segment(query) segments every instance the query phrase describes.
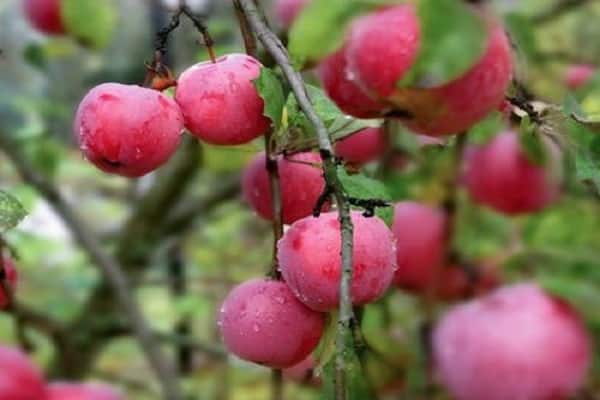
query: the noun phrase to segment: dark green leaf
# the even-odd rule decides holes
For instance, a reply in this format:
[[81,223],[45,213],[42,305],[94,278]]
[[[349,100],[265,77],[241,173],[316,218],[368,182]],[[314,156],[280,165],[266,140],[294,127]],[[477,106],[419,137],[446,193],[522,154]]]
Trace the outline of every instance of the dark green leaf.
[[547,159],[547,152],[540,135],[536,131],[535,125],[531,123],[530,119],[526,116],[521,121],[520,133],[519,136],[521,148],[524,152],[529,161],[537,165],[544,165]]
[[461,76],[471,68],[483,54],[486,48],[487,40],[486,27],[484,21],[464,2],[453,0],[419,0],[418,9],[422,28],[420,53],[413,67],[406,76],[399,82],[399,86],[424,87],[437,86],[455,79]]
[[[379,200],[390,201],[391,197],[390,193],[382,182],[370,178],[363,174],[359,174],[349,175],[341,166],[338,170],[338,175],[343,185],[346,192],[349,196],[357,199],[366,200],[376,199]],[[378,207],[376,211],[376,215],[386,222],[387,225],[391,225],[393,221],[393,207]]]
[[16,227],[27,214],[27,213],[22,205],[15,197],[8,193],[0,190],[0,233]]
[[93,48],[104,48],[111,40],[117,24],[117,16],[116,11],[119,7],[111,0],[62,0],[61,4],[62,8],[62,15],[67,31],[80,43],[85,46]]
[[580,148],[575,155],[576,175],[577,179],[592,186],[599,195],[600,193],[600,138],[595,138],[591,143],[589,148]]
[[[275,139],[277,152],[282,152],[285,150],[289,152],[309,150],[318,147],[316,133],[312,125],[303,112],[298,104],[294,95],[290,94],[286,103],[285,109],[284,124],[287,128],[285,131],[281,131]],[[339,140],[359,130],[375,125],[373,121],[364,121],[355,119],[344,114],[338,108],[326,95],[320,88],[310,85],[306,85],[308,94],[318,115],[327,127],[332,140]]]
[[260,76],[253,82],[260,96],[263,100],[265,104],[264,115],[272,121],[275,132],[281,127],[283,110],[285,101],[284,91],[281,83],[276,73],[271,69],[264,67],[261,70]]
[[36,43],[29,43],[25,48],[23,54],[24,59],[30,65],[38,69],[43,70],[47,67],[47,61],[48,63],[46,52],[44,47]]
[[478,144],[484,144],[488,142],[493,137],[501,131],[505,127],[504,116],[499,112],[494,112],[485,119],[477,124],[469,130],[469,141]]

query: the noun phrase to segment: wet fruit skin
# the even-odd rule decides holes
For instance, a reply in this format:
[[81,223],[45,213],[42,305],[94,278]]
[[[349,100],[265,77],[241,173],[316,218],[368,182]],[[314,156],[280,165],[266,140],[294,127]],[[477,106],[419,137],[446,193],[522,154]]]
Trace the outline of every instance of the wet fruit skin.
[[303,9],[311,0],[276,0],[274,5],[275,9],[275,14],[279,22],[283,28],[289,28],[293,23]]
[[[314,208],[325,187],[325,182],[320,168],[321,158],[317,153],[308,152],[295,154],[285,158],[282,156],[278,156],[278,169],[280,180],[283,220],[284,224],[290,224],[299,219],[312,214]],[[258,154],[245,169],[242,179],[242,190],[244,198],[257,213],[263,218],[272,220],[272,201],[268,171],[266,167],[266,158],[264,152]],[[329,208],[325,205],[324,212]]]
[[0,379],[0,399],[13,400],[41,400],[46,399],[46,384],[41,372],[29,359],[26,354],[15,348],[4,346],[0,346]]
[[273,368],[288,368],[304,360],[315,348],[319,342],[324,328],[324,315],[309,309],[299,302],[285,283],[266,279],[254,279],[241,284],[232,290],[224,301],[219,317],[219,325],[224,342],[228,350],[242,359]]
[[477,202],[488,206],[500,212],[511,215],[536,212],[540,211],[557,199],[560,194],[560,172],[554,170],[562,168],[559,161],[560,157],[555,148],[548,146],[549,159],[546,166],[537,165],[530,161],[520,146],[518,134],[508,130],[498,135],[489,143],[481,147],[468,148],[464,156],[464,183],[471,197]]
[[[340,268],[341,261],[340,250],[340,226],[337,212],[322,213],[318,218],[308,217],[295,222],[278,243],[278,258],[284,279],[298,298],[309,307],[318,311],[330,311],[338,308],[339,298]],[[393,235],[382,220],[376,217],[368,218],[362,216],[360,212],[351,212],[354,225],[353,277],[351,288],[352,303],[356,305],[361,305],[375,301],[384,294],[392,280],[396,265],[395,245]]]
[[[17,271],[13,260],[9,257],[5,256],[3,259],[3,264],[6,281],[9,285],[12,290],[14,291],[16,287],[18,279]],[[0,285],[0,309],[7,307],[9,304],[9,298]]]
[[151,172],[165,163],[177,149],[183,128],[183,118],[176,103],[172,99],[157,91],[137,86],[107,83],[94,87],[79,104],[74,125],[74,131],[82,151],[87,159],[103,171],[130,177],[139,177]]
[[395,204],[394,221],[391,229],[396,239],[397,264],[398,268],[394,277],[394,283],[399,287],[422,292],[428,289],[435,277],[436,272],[440,270],[444,258],[446,239],[446,218],[442,210],[416,202],[406,201]]
[[215,63],[205,62],[194,65],[182,73],[179,79],[175,99],[180,107],[185,119],[185,125],[192,134],[202,140],[212,144],[221,145],[237,145],[247,143],[267,132],[271,125],[271,121],[263,115],[264,103],[252,81],[259,77],[261,65],[255,58],[242,54],[232,54],[219,58]]
[[51,35],[56,35],[66,33],[61,14],[61,0],[23,0],[23,8],[26,18],[34,28],[43,33]]
[[568,67],[565,76],[565,80],[567,87],[573,90],[579,89],[584,86],[592,79],[596,72],[596,68],[592,65],[582,64],[576,64]]
[[335,152],[336,156],[340,157],[345,161],[352,164],[359,165],[364,164],[379,159],[385,152],[387,145],[384,132],[381,128],[366,128],[354,134],[335,143]]
[[571,307],[562,300],[548,295],[534,284],[519,284],[500,289],[487,296],[455,307],[446,314],[433,331],[433,350],[435,367],[440,380],[457,400],[512,400],[516,399],[539,400],[566,400],[582,385],[591,359],[590,341],[580,318]]
[[367,119],[380,117],[384,112],[385,106],[372,98],[362,89],[358,85],[354,80],[350,79],[349,72],[347,69],[347,47],[343,48],[325,58],[320,64],[317,69],[317,74],[321,81],[326,94],[330,97],[343,112],[354,117]]
[[460,78],[441,86],[428,89],[399,89],[395,95],[404,110],[412,114],[412,118],[403,119],[408,128],[418,133],[435,136],[454,134],[460,133],[467,130],[485,117],[492,111],[498,108],[502,102],[511,80],[513,72],[513,59],[509,40],[502,27],[497,25],[490,28],[490,35],[487,50],[480,60]]
[[56,382],[58,383],[53,383],[48,386],[48,396],[46,400],[126,400],[118,391],[109,386],[100,384],[82,384],[62,382]]
[[350,77],[369,93],[382,98],[387,98],[393,93],[402,77],[412,66],[418,54],[420,43],[420,23],[414,5],[409,3],[381,9],[358,19],[352,24],[347,45],[347,60]]

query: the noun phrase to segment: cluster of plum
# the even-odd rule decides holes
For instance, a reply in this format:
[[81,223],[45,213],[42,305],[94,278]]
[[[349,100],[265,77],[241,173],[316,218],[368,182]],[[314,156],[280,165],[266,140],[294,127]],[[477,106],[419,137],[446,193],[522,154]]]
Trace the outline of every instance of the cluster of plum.
[[[433,360],[440,379],[458,400],[505,399],[563,399],[574,393],[582,384],[591,359],[590,341],[581,319],[569,305],[529,282],[504,287],[449,310],[433,330]],[[231,292],[221,308],[219,323],[227,348],[240,358],[274,368],[288,368],[310,356],[323,332],[323,313],[335,310],[339,300],[340,260],[340,227],[336,210],[314,217],[310,214],[326,183],[316,166],[320,157],[311,152],[279,158],[283,223],[291,224],[278,244],[277,258],[284,282],[260,278],[243,283]],[[512,57],[509,42],[501,24],[486,16],[489,31],[488,48],[478,62],[460,78],[438,87],[415,90],[396,86],[414,62],[419,46],[419,20],[411,4],[386,7],[356,20],[350,27],[345,45],[316,68],[327,93],[344,112],[359,118],[376,118],[392,115],[401,102],[405,125],[414,132],[434,136],[462,133],[501,105],[512,74]],[[376,217],[367,218],[354,211],[354,272],[351,289],[352,304],[363,305],[379,299],[391,284],[421,293],[434,288],[439,298],[455,299],[465,296],[469,285],[461,268],[443,265],[448,243],[446,216],[442,210],[425,204],[407,201],[396,204],[392,230]],[[544,139],[543,144],[550,160],[543,166],[532,162],[522,148],[517,131],[506,130],[485,145],[468,147],[464,153],[461,182],[474,200],[507,215],[537,212],[558,198],[561,188],[560,149]],[[272,219],[271,196],[264,154],[258,154],[244,172],[242,187],[245,199],[262,218]],[[336,143],[336,155],[351,163],[360,165],[381,157],[387,147],[380,129],[369,128]],[[283,25],[288,27],[306,1],[280,1],[275,4]],[[480,289],[486,291],[498,285],[498,277],[492,273]]]
[[184,127],[192,134],[206,142],[219,145],[237,145],[249,142],[270,130],[271,121],[263,115],[264,103],[252,82],[260,75],[261,64],[253,57],[241,54],[230,54],[216,60],[196,64],[182,73],[178,80],[174,99],[156,90],[139,86],[114,83],[102,84],[92,89],[80,103],[75,119],[74,130],[82,150],[87,159],[104,171],[130,177],[138,177],[153,171],[166,162],[177,149]]
[[[458,400],[563,399],[580,387],[591,358],[590,342],[579,316],[566,304],[530,283],[505,287],[450,310],[433,330],[433,357],[441,380]],[[307,361],[323,335],[326,313],[336,310],[339,300],[341,234],[338,213],[327,203],[317,218],[311,213],[325,186],[318,153],[306,152],[278,158],[283,222],[289,226],[277,247],[277,258],[283,280],[255,279],[241,284],[229,293],[220,311],[219,324],[226,347],[239,358],[277,369],[287,369]],[[174,98],[149,88],[107,82],[92,89],[79,104],[73,128],[85,157],[103,171],[139,178],[164,164],[176,151],[184,128],[197,138],[215,145],[238,145],[252,141],[271,129],[271,121],[263,115],[264,103],[252,82],[260,75],[261,63],[248,55],[234,54],[192,66],[179,76]],[[342,49],[323,60],[316,70],[328,95],[344,112],[358,118],[399,117],[412,132],[432,136],[461,134],[501,105],[512,76],[512,56],[509,41],[500,23],[491,16],[482,15],[488,30],[487,49],[473,67],[458,78],[441,86],[416,89],[397,85],[414,64],[420,48],[421,23],[412,3],[383,7],[352,22]],[[356,210],[351,216],[354,227],[353,276],[350,295],[356,307],[378,300],[393,285],[420,293],[434,288],[439,298],[458,299],[472,293],[472,284],[461,267],[444,264],[448,246],[447,217],[441,209],[425,204],[407,201],[396,204],[392,229],[377,217],[366,217]],[[558,198],[561,189],[560,154],[553,144],[544,142],[551,161],[544,166],[532,162],[521,147],[518,133],[507,129],[486,145],[466,148],[461,182],[474,200],[506,214],[537,212]],[[242,186],[245,199],[262,218],[272,219],[272,200],[264,152],[255,157],[244,172]],[[336,143],[336,155],[357,166],[378,159],[388,146],[380,129],[369,128]],[[307,1],[278,1],[277,6],[283,23],[288,26]],[[481,289],[497,286],[497,277],[491,276]]]
[[107,385],[94,383],[87,384],[62,382],[47,383],[42,373],[29,358],[26,354],[15,348],[0,346],[0,391],[0,399],[15,400],[19,399],[28,400],[122,400],[126,399],[120,392]]

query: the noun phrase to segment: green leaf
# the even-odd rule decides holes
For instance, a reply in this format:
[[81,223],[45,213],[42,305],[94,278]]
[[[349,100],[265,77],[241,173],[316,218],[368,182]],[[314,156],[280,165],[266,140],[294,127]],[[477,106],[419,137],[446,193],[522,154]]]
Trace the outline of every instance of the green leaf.
[[581,116],[585,116],[585,113],[582,108],[577,99],[572,94],[568,94],[565,99],[563,103],[563,110],[566,115],[569,116],[576,114]]
[[421,37],[421,48],[418,57],[409,73],[399,82],[399,86],[424,87],[437,86],[460,77],[471,68],[484,53],[486,48],[488,37],[486,30],[485,22],[464,2],[453,0],[419,0],[418,5],[418,11],[421,21],[422,30]]
[[505,16],[505,24],[513,40],[516,44],[518,51],[530,59],[534,59],[539,53],[534,29],[529,17],[516,13],[510,13]]
[[4,232],[17,226],[27,214],[27,213],[21,203],[12,195],[4,191],[0,190],[0,232]]
[[114,1],[110,0],[62,0],[61,5],[62,16],[67,30],[78,42],[87,47],[96,48],[102,48],[108,45],[111,40],[117,24],[117,16],[116,11],[118,8]]
[[[321,88],[311,85],[306,85],[307,92],[310,99],[316,112],[327,127],[339,117],[344,115],[331,99],[327,96]],[[296,97],[292,94],[289,95],[286,107],[288,114],[288,125],[294,127],[302,127],[306,129],[312,129],[312,126],[297,102]]]
[[356,0],[317,0],[309,3],[298,17],[289,33],[289,43],[288,47],[293,60],[297,66],[310,62],[317,61],[336,50],[342,45],[348,25],[353,18],[370,9],[372,5],[365,4],[365,2]]
[[[301,109],[294,95],[291,92],[285,106],[284,125],[287,129],[279,131],[275,138],[276,142],[276,150],[279,154],[284,151],[292,152],[309,150],[318,147],[317,135],[312,125]],[[321,88],[310,85],[306,85],[308,94],[317,113],[327,128],[332,140],[339,140],[353,133],[365,128],[378,125],[375,121],[355,119],[344,114],[326,95]]]
[[23,52],[23,57],[28,64],[37,69],[42,70],[46,69],[48,62],[46,52],[44,46],[37,43],[29,43],[25,48]]
[[590,144],[589,148],[580,148],[577,152],[575,156],[576,175],[577,179],[592,186],[599,195],[600,193],[600,137],[596,137]]
[[486,118],[482,121],[477,124],[469,130],[469,141],[473,143],[480,144],[484,144],[488,142],[493,137],[499,133],[505,126],[504,116],[499,112],[493,112]]
[[[391,196],[385,185],[381,182],[368,177],[362,174],[349,175],[343,167],[338,167],[338,176],[346,192],[349,196],[357,199],[366,200],[376,199],[378,200],[391,201]],[[376,211],[376,215],[383,220],[387,225],[391,225],[393,221],[393,207],[378,207]]]
[[547,153],[543,142],[540,136],[536,131],[535,125],[530,120],[528,116],[525,116],[521,121],[519,138],[521,147],[529,161],[537,165],[544,165],[547,160]]
[[265,104],[264,111],[264,115],[272,121],[274,130],[277,131],[281,127],[283,110],[285,101],[285,98],[282,84],[277,75],[273,70],[263,67],[258,78],[253,82],[260,96],[263,100]]

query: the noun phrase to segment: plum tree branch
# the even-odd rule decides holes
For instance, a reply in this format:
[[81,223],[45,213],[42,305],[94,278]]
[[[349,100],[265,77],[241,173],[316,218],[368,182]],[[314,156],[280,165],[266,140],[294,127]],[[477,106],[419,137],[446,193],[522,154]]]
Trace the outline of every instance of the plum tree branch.
[[105,252],[95,237],[55,186],[53,183],[37,172],[23,155],[15,142],[4,132],[0,132],[0,147],[11,161],[23,179],[37,190],[52,206],[61,217],[72,233],[77,242],[87,253],[90,258],[99,268],[116,295],[149,362],[162,386],[165,399],[172,400],[179,400],[183,398],[178,385],[177,378],[169,361],[158,346],[134,296],[131,294],[129,282],[120,265],[114,258]]
[[336,365],[335,384],[336,400],[346,400],[346,379],[345,362],[348,343],[352,343],[351,325],[353,318],[353,312],[350,291],[353,269],[353,227],[350,211],[350,205],[348,201],[342,184],[337,175],[337,166],[333,151],[333,146],[327,128],[316,112],[308,95],[301,74],[295,70],[291,64],[287,50],[280,40],[268,27],[261,16],[255,3],[251,0],[239,0],[240,4],[248,22],[257,38],[271,55],[281,69],[297,100],[300,107],[317,133],[318,143],[323,164],[324,175],[328,189],[335,198],[338,209],[341,228],[341,245],[342,271],[340,285],[340,298],[338,328],[336,340]]

